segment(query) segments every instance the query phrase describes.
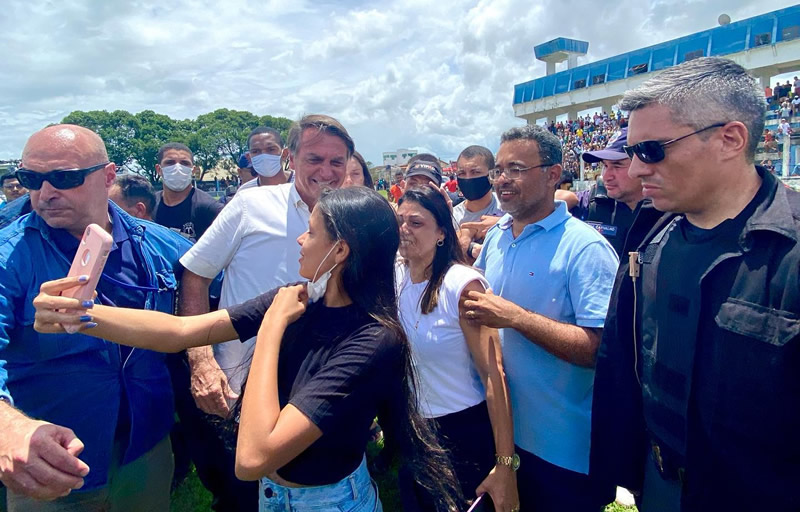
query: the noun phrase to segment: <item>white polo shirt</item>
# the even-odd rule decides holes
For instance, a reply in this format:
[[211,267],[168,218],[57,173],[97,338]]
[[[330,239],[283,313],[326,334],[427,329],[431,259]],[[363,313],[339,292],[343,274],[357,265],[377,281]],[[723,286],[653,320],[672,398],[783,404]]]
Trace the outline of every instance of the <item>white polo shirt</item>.
[[[296,239],[308,229],[310,210],[300,197],[293,182],[274,186],[254,187],[239,191],[220,213],[202,237],[180,260],[184,267],[198,275],[208,278],[214,278],[221,270],[225,270],[219,308],[240,304],[281,285],[301,280],[299,273],[300,248]],[[242,343],[238,340],[216,345],[214,349],[215,358],[228,377],[231,388],[238,393],[247,370],[244,365],[253,349],[255,337]]]

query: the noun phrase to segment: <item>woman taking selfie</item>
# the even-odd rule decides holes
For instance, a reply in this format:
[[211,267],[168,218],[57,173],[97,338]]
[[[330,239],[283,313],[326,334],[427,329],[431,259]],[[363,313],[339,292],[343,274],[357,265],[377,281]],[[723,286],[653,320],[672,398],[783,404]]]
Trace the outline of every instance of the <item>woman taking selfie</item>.
[[[489,286],[481,274],[465,264],[448,206],[440,191],[430,186],[408,189],[399,201],[400,243],[399,252],[404,261],[396,273],[400,318],[410,341],[415,370],[419,379],[419,405],[422,416],[436,420],[440,442],[450,452],[463,495],[469,499],[488,491],[498,511],[519,509],[514,462],[513,426],[507,385],[504,376],[499,338],[497,330],[471,323],[460,315],[460,304],[470,291],[484,292]],[[425,491],[416,493],[422,509],[430,508]]]
[[300,274],[310,283],[283,287],[228,309],[192,317],[177,317],[145,311],[99,306],[85,310],[77,300],[56,296],[62,291],[78,284],[76,277],[44,283],[35,303],[37,310],[35,328],[41,332],[63,332],[63,325],[81,325],[84,333],[131,346],[168,352],[257,335],[256,346],[240,406],[236,408],[239,423],[235,473],[243,480],[260,480],[260,510],[381,510],[381,504],[366,467],[364,454],[373,418],[380,417],[387,438],[425,487],[440,499],[439,508],[452,508],[452,473],[445,453],[416,409],[413,376],[407,339],[398,321],[392,269],[400,238],[393,210],[379,194],[361,186],[325,194],[311,213],[308,232],[300,236]]

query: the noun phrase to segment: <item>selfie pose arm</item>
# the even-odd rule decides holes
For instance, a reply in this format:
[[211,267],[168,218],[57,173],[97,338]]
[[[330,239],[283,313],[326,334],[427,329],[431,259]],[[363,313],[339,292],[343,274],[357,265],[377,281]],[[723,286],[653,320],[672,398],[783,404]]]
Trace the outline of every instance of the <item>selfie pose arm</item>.
[[163,352],[177,352],[190,348],[218,343],[238,338],[227,311],[223,310],[195,316],[179,317],[160,312],[103,306],[58,295],[63,291],[86,283],[77,277],[69,277],[43,283],[33,303],[36,310],[34,329],[42,333],[63,333],[65,325],[79,326],[81,333],[128,346]]

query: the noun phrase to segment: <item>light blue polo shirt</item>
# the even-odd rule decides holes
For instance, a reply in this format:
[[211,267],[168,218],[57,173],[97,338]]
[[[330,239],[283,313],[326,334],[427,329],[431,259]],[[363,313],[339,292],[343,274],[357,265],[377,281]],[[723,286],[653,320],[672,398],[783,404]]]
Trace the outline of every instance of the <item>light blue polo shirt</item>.
[[[512,233],[512,218],[508,213],[489,231],[475,266],[482,269],[494,293],[531,311],[560,322],[595,328],[603,327],[618,263],[617,255],[611,245],[596,230],[570,215],[565,202],[557,200],[555,210],[543,220],[526,226],[516,240]],[[574,365],[553,355],[515,330],[506,328],[500,332],[503,349],[504,365],[509,385],[514,418],[515,445],[555,465],[588,475],[589,461],[591,416],[594,370]]]

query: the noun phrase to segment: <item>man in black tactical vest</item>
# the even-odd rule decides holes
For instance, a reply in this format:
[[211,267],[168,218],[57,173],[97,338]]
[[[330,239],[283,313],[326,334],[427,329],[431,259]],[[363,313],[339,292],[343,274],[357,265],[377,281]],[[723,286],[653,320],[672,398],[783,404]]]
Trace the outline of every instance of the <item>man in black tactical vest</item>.
[[587,163],[603,163],[602,180],[604,190],[600,189],[599,179],[597,191],[590,202],[586,222],[594,227],[610,242],[621,259],[623,246],[631,225],[638,211],[638,207],[642,200],[642,180],[628,176],[631,160],[623,149],[627,142],[627,127],[623,127],[620,132],[614,135],[603,150],[583,152],[582,159]]
[[597,362],[593,405],[590,473],[605,479],[611,488],[619,484],[638,493],[639,511],[799,510],[800,500],[796,487],[800,479],[800,371],[800,194],[785,188],[773,175],[754,164],[754,154],[764,127],[765,97],[754,79],[738,64],[723,58],[699,58],[666,70],[625,95],[620,108],[631,113],[626,151],[632,158],[629,175],[642,180],[644,195],[658,211],[669,212],[658,220],[647,204],[633,225],[625,248],[639,249],[623,261],[616,279]]

